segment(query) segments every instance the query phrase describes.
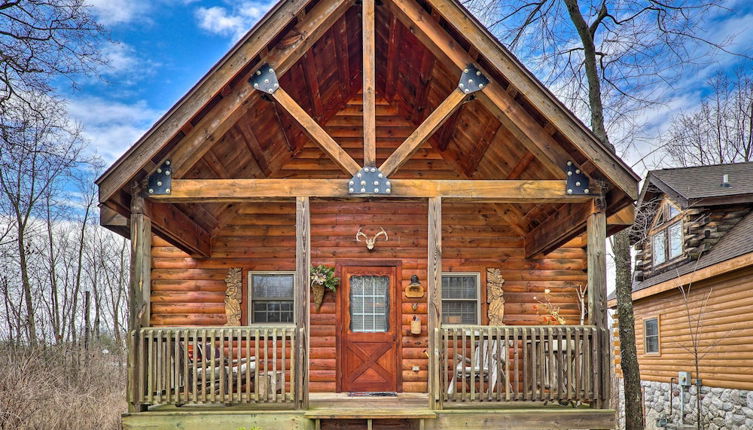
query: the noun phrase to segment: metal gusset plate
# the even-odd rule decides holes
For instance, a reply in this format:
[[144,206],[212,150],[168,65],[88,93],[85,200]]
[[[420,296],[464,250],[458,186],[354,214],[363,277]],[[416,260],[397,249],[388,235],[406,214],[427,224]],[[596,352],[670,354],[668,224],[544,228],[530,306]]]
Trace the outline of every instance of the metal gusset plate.
[[268,64],[263,64],[253,75],[249,80],[249,84],[258,90],[272,95],[279,87],[279,83],[274,69]]
[[483,75],[481,71],[476,68],[473,64],[469,64],[463,71],[458,86],[458,88],[466,94],[469,94],[483,89],[489,82],[488,78]]
[[579,167],[575,165],[572,161],[568,161],[566,168],[567,179],[566,184],[566,190],[567,194],[576,195],[590,194],[589,183],[589,178],[583,173]]
[[358,171],[349,182],[348,187],[349,194],[355,195],[359,194],[376,195],[387,195],[391,193],[391,183],[389,179],[385,177],[381,171],[375,167],[369,167],[367,166]]
[[161,195],[170,194],[172,172],[172,168],[170,160],[166,160],[163,164],[156,169],[148,178],[147,191],[148,195]]

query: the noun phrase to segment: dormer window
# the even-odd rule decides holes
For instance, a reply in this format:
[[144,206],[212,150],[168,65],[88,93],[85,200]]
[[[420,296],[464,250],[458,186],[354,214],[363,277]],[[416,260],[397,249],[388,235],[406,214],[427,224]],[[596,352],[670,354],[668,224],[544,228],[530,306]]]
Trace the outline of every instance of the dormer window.
[[653,265],[658,266],[679,257],[683,254],[683,237],[682,220],[680,216],[681,212],[678,208],[668,201],[665,200],[659,207],[654,223],[651,234],[651,240],[653,259]]

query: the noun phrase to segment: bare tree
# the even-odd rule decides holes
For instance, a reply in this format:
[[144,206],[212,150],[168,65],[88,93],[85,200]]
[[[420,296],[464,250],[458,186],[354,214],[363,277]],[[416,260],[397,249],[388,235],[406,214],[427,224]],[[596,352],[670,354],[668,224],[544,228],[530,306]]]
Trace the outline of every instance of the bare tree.
[[0,111],[17,108],[16,104],[10,102],[14,99],[21,99],[31,108],[36,107],[35,96],[53,94],[52,81],[66,76],[72,84],[76,75],[85,72],[92,72],[101,61],[100,48],[103,37],[102,27],[96,23],[85,0],[0,0]]
[[25,307],[25,323],[26,337],[31,344],[35,344],[37,339],[35,315],[35,301],[33,297],[29,258],[32,250],[28,239],[34,218],[48,190],[64,175],[74,167],[81,148],[80,138],[77,130],[72,130],[61,112],[57,101],[43,96],[35,97],[34,106],[28,106],[24,103],[15,103],[14,109],[10,109],[0,114],[6,127],[0,128],[0,190],[6,201],[15,224],[15,241]]
[[717,74],[708,82],[712,92],[704,99],[699,107],[681,114],[673,120],[666,142],[667,151],[675,163],[685,166],[720,164],[753,161],[753,78],[746,70],[738,69],[731,76],[724,74]]
[[[655,0],[466,0],[466,4],[482,18],[514,50],[533,62],[535,71],[563,98],[576,113],[589,117],[592,130],[603,143],[614,150],[610,135],[616,136],[622,150],[630,146],[629,134],[624,132],[631,126],[631,114],[658,101],[661,91],[683,67],[695,60],[693,48],[699,44],[725,51],[724,43],[713,43],[702,38],[702,24],[709,11],[719,7],[716,0],[681,0],[670,2]],[[612,238],[612,248],[615,260],[617,309],[621,344],[621,363],[625,393],[626,429],[643,428],[639,369],[635,344],[629,231],[622,231]]]

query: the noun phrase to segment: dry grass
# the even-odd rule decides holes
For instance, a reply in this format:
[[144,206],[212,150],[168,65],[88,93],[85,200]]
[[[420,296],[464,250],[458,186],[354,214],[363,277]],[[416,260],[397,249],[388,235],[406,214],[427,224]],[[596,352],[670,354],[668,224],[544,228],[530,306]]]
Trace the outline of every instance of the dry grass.
[[126,368],[122,356],[91,351],[87,354],[78,350],[68,350],[56,347],[38,348],[0,346],[0,429],[119,429],[120,414],[126,410],[125,393],[125,382]]

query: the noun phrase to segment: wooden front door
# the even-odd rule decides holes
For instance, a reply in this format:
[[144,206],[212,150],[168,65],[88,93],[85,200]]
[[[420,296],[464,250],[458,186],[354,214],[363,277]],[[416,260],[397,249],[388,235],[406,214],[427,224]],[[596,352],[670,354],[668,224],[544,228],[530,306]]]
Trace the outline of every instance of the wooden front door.
[[397,295],[395,267],[362,267],[344,266],[341,273],[342,280],[340,313],[341,335],[338,371],[341,391],[362,391],[366,392],[389,391],[397,391],[398,385],[398,309],[399,299]]

